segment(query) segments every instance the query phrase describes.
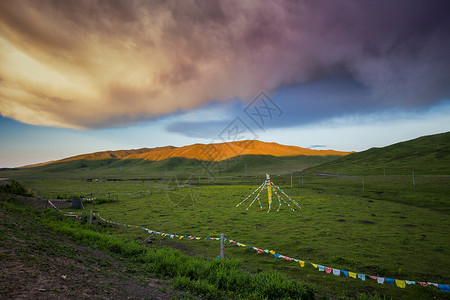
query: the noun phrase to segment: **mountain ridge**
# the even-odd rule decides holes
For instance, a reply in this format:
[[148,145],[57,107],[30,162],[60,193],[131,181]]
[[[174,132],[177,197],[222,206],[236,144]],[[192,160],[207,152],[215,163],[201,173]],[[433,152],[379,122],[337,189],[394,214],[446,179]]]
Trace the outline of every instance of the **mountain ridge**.
[[245,155],[271,155],[277,157],[284,157],[304,155],[309,156],[344,156],[354,152],[348,152],[332,150],[316,150],[294,146],[283,145],[273,142],[264,142],[257,140],[248,140],[244,141],[240,141],[209,144],[204,144],[198,143],[181,147],[169,146],[150,148],[144,148],[125,150],[109,150],[77,155],[58,160],[51,161],[24,166],[20,168],[30,168],[58,163],[79,160],[92,160],[115,159],[119,160],[132,159],[139,159],[149,161],[159,161],[174,157],[190,159],[196,159],[202,161],[223,161],[235,157]]

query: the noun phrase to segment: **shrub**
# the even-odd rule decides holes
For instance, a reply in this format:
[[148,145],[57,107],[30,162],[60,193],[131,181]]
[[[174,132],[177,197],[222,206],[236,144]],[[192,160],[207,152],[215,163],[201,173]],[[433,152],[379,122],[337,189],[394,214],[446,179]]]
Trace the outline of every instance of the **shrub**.
[[9,194],[13,194],[30,197],[33,196],[25,187],[15,180],[12,180],[9,184],[3,185],[0,186],[0,192]]

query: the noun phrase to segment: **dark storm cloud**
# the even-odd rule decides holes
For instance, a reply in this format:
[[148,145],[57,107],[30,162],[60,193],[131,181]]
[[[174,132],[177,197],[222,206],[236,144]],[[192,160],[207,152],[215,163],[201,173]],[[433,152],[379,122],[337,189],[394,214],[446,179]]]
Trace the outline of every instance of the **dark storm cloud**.
[[450,1],[401,0],[397,1],[227,1],[100,1],[0,1],[0,110],[1,114],[27,123],[62,127],[87,128],[116,126],[196,108],[212,102],[238,98],[248,101],[261,91],[273,93],[287,86],[307,84],[331,76],[345,76],[362,88],[364,96],[344,96],[353,91],[340,90],[341,95],[325,93],[325,97],[293,97],[289,107],[296,107],[305,115],[299,122],[313,121],[345,113],[392,107],[409,108],[428,106],[450,96]]

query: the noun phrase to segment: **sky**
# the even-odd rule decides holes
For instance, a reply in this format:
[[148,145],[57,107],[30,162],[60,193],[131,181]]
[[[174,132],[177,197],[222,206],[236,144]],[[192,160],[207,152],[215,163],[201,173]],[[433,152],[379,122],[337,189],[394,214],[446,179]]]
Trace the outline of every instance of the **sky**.
[[374,147],[380,147],[425,135],[450,131],[450,2],[445,0],[425,1],[420,0],[252,1],[74,1],[18,1],[0,1],[0,167],[12,167],[58,159],[78,154],[98,151],[254,139],[310,148],[359,151]]

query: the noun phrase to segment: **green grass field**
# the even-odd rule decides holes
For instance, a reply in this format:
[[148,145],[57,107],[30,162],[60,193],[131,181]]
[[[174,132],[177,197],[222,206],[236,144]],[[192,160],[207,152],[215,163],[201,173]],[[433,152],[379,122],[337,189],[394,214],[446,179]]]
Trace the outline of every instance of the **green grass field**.
[[[2,171],[1,176],[18,179],[38,196],[49,198],[69,199],[73,197],[98,197],[94,202],[87,203],[84,215],[92,210],[109,220],[125,224],[140,226],[165,233],[206,237],[217,237],[223,232],[228,239],[262,249],[273,250],[280,254],[307,262],[304,268],[295,262],[277,259],[266,253],[258,254],[255,250],[226,243],[225,257],[240,260],[245,269],[256,272],[276,270],[294,279],[305,283],[309,290],[314,290],[317,298],[364,298],[364,294],[375,295],[374,299],[450,299],[449,295],[432,286],[408,285],[404,290],[386,283],[382,285],[371,279],[362,280],[318,272],[310,263],[358,273],[396,279],[450,284],[450,175],[449,162],[450,133],[443,133],[392,145],[380,149],[376,148],[342,157],[299,157],[247,156],[234,158],[220,163],[209,163],[177,158],[156,162],[119,160],[74,161],[33,168]],[[235,207],[264,181],[266,171],[272,175],[272,181],[302,205],[302,209],[291,212],[284,203],[279,213],[275,202],[271,213],[267,214],[267,194],[262,196],[264,211],[260,213],[257,202],[249,210],[245,210],[252,198],[238,208]],[[174,239],[152,234],[148,247],[158,249],[162,246],[168,246],[203,260],[210,260],[219,254],[219,241]],[[97,218],[91,228],[138,241],[143,241],[150,237],[144,230],[102,223]],[[182,286],[187,284],[182,277],[178,283]],[[268,295],[265,291],[257,295]]]
[[[318,296],[354,297],[359,293],[374,293],[394,299],[449,299],[448,295],[434,287],[408,286],[404,289],[386,284],[382,285],[371,279],[361,280],[319,272],[311,266],[309,262],[360,273],[398,279],[444,283],[450,283],[450,239],[447,234],[450,230],[450,177],[416,177],[416,187],[408,176],[364,177],[364,192],[361,177],[304,176],[302,188],[300,175],[294,176],[293,189],[290,188],[290,175],[273,176],[272,180],[302,205],[302,209],[291,212],[284,203],[278,213],[274,204],[272,213],[260,212],[256,203],[246,212],[250,199],[239,208],[234,207],[264,181],[264,176],[218,178],[209,184],[204,177],[200,186],[186,178],[169,177],[164,181],[100,181],[86,182],[82,180],[21,180],[25,185],[39,189],[41,196],[66,198],[77,195],[88,196],[92,191],[94,196],[104,199],[118,199],[118,201],[87,205],[86,211],[93,210],[105,218],[117,222],[145,227],[162,232],[181,235],[212,236],[218,237],[222,232],[229,239],[260,248],[274,250],[278,253],[308,262],[305,268],[301,268],[298,263],[275,259],[270,254],[257,254],[254,250],[226,243],[225,256],[241,260],[243,265],[251,270],[276,270],[302,282],[316,290]],[[174,239],[152,235],[150,247],[169,246],[179,249],[189,255],[210,259],[219,255],[219,241]],[[142,230],[120,226],[106,226],[111,231],[139,241],[150,237]],[[262,197],[264,209],[267,209],[267,195]],[[102,226],[97,218],[93,226]]]

